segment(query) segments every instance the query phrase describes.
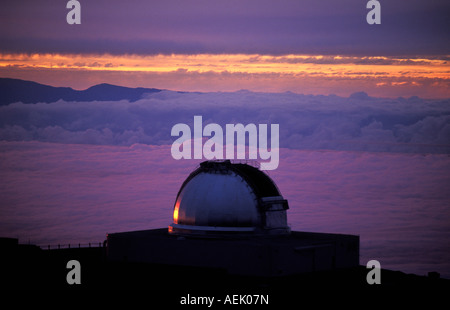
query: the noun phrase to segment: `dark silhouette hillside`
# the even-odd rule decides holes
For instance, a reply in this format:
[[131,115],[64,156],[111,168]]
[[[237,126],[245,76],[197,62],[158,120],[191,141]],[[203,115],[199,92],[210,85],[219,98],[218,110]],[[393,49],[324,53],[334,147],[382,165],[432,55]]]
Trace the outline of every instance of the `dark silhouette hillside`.
[[0,78],[0,105],[5,105],[16,102],[31,103],[43,102],[48,103],[60,100],[69,101],[109,101],[128,100],[132,102],[139,100],[144,94],[158,92],[162,90],[151,88],[131,88],[113,85],[105,83],[93,86],[85,90],[80,91],[67,87],[56,87],[40,84],[35,82],[16,79],[4,78]]

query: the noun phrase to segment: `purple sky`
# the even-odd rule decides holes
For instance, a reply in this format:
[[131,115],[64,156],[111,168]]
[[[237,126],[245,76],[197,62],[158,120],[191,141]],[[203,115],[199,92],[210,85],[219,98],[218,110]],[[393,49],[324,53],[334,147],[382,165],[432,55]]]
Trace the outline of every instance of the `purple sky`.
[[382,15],[382,24],[370,26],[366,23],[366,1],[346,0],[282,0],[278,1],[256,0],[243,0],[212,1],[208,0],[160,1],[139,0],[135,1],[99,0],[81,0],[82,25],[67,25],[66,20],[66,1],[27,1],[7,0],[0,3],[0,52],[112,53],[122,54],[127,53],[149,54],[158,53],[238,53],[283,54],[297,53],[323,54],[392,55],[447,55],[450,47],[448,32],[450,28],[450,3],[445,0],[415,0],[409,1],[397,0],[381,1]]

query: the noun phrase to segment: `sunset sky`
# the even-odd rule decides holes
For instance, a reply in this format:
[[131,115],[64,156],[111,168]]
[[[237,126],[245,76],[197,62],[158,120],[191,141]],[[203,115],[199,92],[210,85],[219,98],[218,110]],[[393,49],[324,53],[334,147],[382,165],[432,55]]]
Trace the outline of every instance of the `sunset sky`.
[[[81,0],[81,24],[69,25],[66,20],[68,0],[1,0],[0,6],[0,98],[6,98],[0,109],[0,237],[19,238],[20,242],[39,245],[96,242],[103,241],[107,233],[165,227],[170,224],[177,191],[199,160],[176,160],[171,153],[171,146],[178,137],[171,134],[175,124],[186,124],[195,131],[194,116],[202,116],[203,125],[216,123],[224,129],[229,124],[279,124],[279,167],[268,172],[289,202],[289,223],[293,230],[356,234],[360,236],[362,265],[370,259],[378,259],[384,268],[422,274],[434,270],[450,279],[450,203],[450,0],[381,0],[381,25],[368,25],[366,0]],[[32,84],[1,79],[13,78],[82,90],[103,83],[132,87],[158,88],[163,91],[149,92],[131,100],[123,89],[99,86],[88,96],[64,97],[50,87],[27,87]]]
[[188,91],[234,91],[242,89],[269,92],[282,92],[289,91],[306,94],[335,94],[345,96],[358,91],[364,91],[373,96],[388,97],[402,97],[450,98],[450,51],[449,29],[450,3],[444,0],[422,1],[381,1],[381,25],[369,25],[366,21],[366,1],[340,0],[224,1],[113,1],[109,0],[81,1],[81,25],[69,25],[66,21],[66,1],[8,1],[0,3],[0,77],[21,78],[55,86],[67,86],[77,89],[85,89],[98,83],[108,83],[133,87],[148,87]]

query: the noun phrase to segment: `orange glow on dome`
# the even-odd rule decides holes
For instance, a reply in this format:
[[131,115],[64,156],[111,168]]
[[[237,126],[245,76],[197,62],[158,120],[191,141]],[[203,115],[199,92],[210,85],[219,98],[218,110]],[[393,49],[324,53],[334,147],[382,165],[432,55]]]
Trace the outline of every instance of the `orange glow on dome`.
[[175,206],[174,209],[173,216],[173,220],[175,224],[178,224],[179,208],[180,203],[181,202],[177,201]]

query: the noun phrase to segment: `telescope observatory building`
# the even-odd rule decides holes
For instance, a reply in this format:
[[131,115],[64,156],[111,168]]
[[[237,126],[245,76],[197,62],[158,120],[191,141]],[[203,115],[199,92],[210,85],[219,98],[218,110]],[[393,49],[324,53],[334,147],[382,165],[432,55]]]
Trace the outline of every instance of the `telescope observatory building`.
[[259,276],[279,276],[354,267],[359,266],[359,237],[351,235],[291,231],[287,223],[288,200],[284,199],[276,185],[268,175],[257,168],[247,164],[226,161],[205,161],[186,178],[177,194],[173,208],[173,221],[167,228],[107,234],[107,259],[113,261],[122,261],[181,266],[219,269],[229,274]]

